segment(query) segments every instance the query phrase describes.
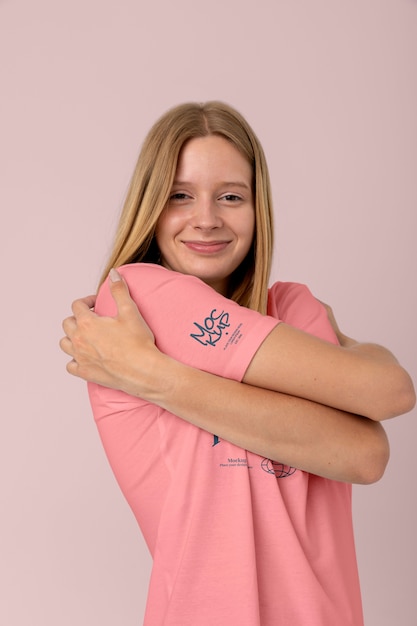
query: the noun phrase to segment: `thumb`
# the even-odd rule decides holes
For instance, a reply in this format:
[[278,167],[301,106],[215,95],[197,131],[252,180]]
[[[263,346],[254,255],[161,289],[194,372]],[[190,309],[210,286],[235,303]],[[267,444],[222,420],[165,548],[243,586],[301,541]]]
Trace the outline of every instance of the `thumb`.
[[134,304],[129,292],[127,284],[121,274],[114,268],[112,268],[109,273],[109,285],[112,296],[116,303],[118,311],[121,312],[122,308],[126,312]]
[[111,268],[109,274],[109,276],[111,283],[122,281],[122,277],[118,270],[114,268]]
[[147,333],[153,342],[155,341],[154,336],[146,321],[143,317],[134,299],[131,297],[128,286],[123,276],[114,268],[112,268],[109,273],[109,285],[111,294],[117,307],[119,321],[123,317],[124,322],[133,323],[131,328],[138,329],[137,323],[139,319],[141,323],[141,329]]

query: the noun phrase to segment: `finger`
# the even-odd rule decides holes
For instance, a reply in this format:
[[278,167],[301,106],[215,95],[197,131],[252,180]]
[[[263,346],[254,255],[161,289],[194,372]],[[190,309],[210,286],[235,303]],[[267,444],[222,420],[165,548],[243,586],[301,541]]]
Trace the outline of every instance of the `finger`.
[[73,348],[71,340],[67,337],[62,337],[59,343],[60,348],[63,352],[70,356],[73,356]]
[[125,314],[133,310],[137,315],[137,306],[131,297],[127,283],[121,275],[116,269],[112,268],[109,274],[109,287],[112,295],[117,305],[118,313],[122,312]]
[[62,325],[62,327],[64,331],[67,336],[71,336],[72,334],[76,329],[77,324],[74,315],[63,320]]
[[75,360],[72,360],[67,363],[66,368],[67,372],[75,376],[79,376],[78,371],[78,365]]
[[75,317],[88,313],[92,313],[91,308],[92,310],[94,306],[96,301],[96,296],[92,295],[76,300],[72,303],[72,310]]

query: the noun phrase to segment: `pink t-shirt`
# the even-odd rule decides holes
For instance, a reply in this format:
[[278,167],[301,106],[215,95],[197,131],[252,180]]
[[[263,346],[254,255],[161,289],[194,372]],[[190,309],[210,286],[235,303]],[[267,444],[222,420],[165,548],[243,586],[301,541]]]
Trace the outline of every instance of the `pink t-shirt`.
[[[102,442],[116,478],[140,526],[153,558],[153,563],[144,626],[227,626],[362,626],[363,622],[352,526],[350,485],[321,478],[246,451],[190,424],[159,407],[121,392],[89,384],[90,399]],[[182,362],[222,376],[241,380],[258,347],[280,320],[332,342],[336,340],[324,309],[304,286],[292,283],[276,283],[269,291],[268,316],[263,316],[222,297],[196,278],[169,271],[156,265],[134,264],[120,269],[139,308],[154,333],[159,348]],[[105,315],[115,315],[115,305],[105,282],[97,299],[96,312]]]

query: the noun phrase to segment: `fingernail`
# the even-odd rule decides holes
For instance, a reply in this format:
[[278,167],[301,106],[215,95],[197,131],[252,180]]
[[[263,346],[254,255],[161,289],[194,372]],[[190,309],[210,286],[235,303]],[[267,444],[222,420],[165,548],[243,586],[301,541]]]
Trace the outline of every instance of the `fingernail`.
[[121,280],[121,276],[118,271],[114,268],[112,268],[109,273],[109,277],[112,282],[122,281]]

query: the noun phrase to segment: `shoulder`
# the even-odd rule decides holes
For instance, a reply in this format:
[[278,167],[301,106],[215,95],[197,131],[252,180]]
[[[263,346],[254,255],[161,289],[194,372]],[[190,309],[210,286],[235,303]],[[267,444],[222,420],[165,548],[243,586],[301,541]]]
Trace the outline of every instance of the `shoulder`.
[[140,285],[147,289],[151,286],[155,286],[162,282],[169,280],[174,280],[177,275],[177,273],[171,271],[160,265],[140,262],[123,265],[117,268],[119,272],[130,286],[133,288]]
[[334,332],[328,319],[327,312],[322,303],[313,295],[308,287],[304,284],[292,282],[277,282],[270,287],[268,294],[268,314],[274,316],[286,323],[314,335],[335,343],[337,342]]
[[313,295],[308,287],[304,284],[292,282],[276,282],[268,289],[268,313],[274,315],[278,314],[281,320],[289,316],[293,317],[302,314],[302,308],[306,314],[316,312],[323,306],[319,302]]
[[[149,298],[159,295],[163,292],[165,299],[174,298],[180,288],[182,292],[186,289],[188,282],[196,281],[195,277],[187,276],[174,272],[156,264],[142,263],[132,263],[117,267],[118,271],[126,282],[131,296],[137,305],[143,306]],[[95,309],[97,313],[111,316],[116,314],[115,304],[110,291],[109,282],[108,277],[101,286],[98,291]]]

